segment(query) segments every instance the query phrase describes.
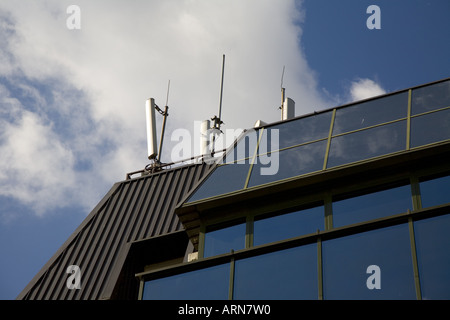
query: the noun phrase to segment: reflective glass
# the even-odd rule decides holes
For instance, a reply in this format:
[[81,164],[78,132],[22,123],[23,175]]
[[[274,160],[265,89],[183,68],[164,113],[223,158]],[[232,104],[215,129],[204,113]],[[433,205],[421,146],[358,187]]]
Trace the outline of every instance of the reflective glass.
[[315,171],[322,170],[326,150],[327,140],[317,142],[265,155],[261,155],[256,158],[251,174],[248,186],[249,187],[280,180]]
[[445,107],[450,106],[450,80],[444,82],[438,83],[415,89],[412,92],[412,115],[414,115],[433,110],[439,109]]
[[332,112],[321,113],[291,121],[281,123],[277,125],[271,126],[264,129],[261,141],[271,141],[271,133],[278,129],[279,142],[278,148],[272,148],[268,147],[267,151],[262,152],[273,151],[300,144],[325,138],[327,138],[330,130]]
[[407,212],[408,209],[412,210],[412,198],[410,186],[407,185],[399,187],[371,193],[343,200],[333,202],[333,226],[338,227],[370,220],[401,213]]
[[431,218],[414,222],[414,227],[419,274],[421,289],[422,299],[450,299],[450,232],[450,215],[447,215]]
[[404,224],[366,232],[322,242],[323,272],[323,287],[325,299],[416,299],[414,278],[408,224]]
[[229,278],[230,268],[229,263],[215,266],[190,272],[153,280],[144,283],[143,300],[223,300],[228,299]]
[[238,163],[218,166],[214,171],[194,193],[187,202],[191,202],[239,190],[244,187],[250,166],[249,162],[236,162]]
[[447,203],[450,203],[450,176],[447,176],[435,179],[421,182],[420,187],[422,207],[427,207],[439,205]]
[[266,218],[262,218],[254,221],[254,230],[253,243],[255,246],[299,236],[315,232],[318,230],[324,230],[324,207],[322,206],[302,210],[275,216]]
[[229,253],[232,249],[236,251],[245,248],[246,222],[241,223],[227,227],[212,231],[207,231],[205,235],[204,257],[208,257],[225,253]]
[[406,145],[406,120],[398,122],[348,134],[332,138],[327,165],[328,168],[375,157],[399,151],[404,150]]
[[223,163],[230,163],[238,161],[244,159],[249,163],[254,154],[255,153],[259,137],[259,130],[250,129],[246,132],[244,136],[243,135],[232,149],[228,152],[223,161]]
[[271,299],[275,300],[280,299],[318,299],[317,252],[317,246],[315,243],[298,247],[275,252],[246,259],[235,261],[234,295],[233,299],[245,299],[258,300]]
[[364,102],[354,105],[342,108],[337,110],[336,113],[333,129],[333,135],[364,128],[375,125],[407,117],[408,97],[408,93],[405,92],[400,93],[377,99]]
[[450,109],[440,111],[431,113],[416,117],[411,118],[411,147],[415,147],[445,140],[450,139]]

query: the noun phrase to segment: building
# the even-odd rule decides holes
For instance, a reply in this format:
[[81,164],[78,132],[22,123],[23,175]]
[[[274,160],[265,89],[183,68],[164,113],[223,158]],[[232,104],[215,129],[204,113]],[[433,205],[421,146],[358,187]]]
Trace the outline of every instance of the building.
[[[450,78],[244,131],[222,160],[213,163],[196,163],[163,170],[118,182],[20,294],[17,299],[252,299],[450,299],[450,293],[450,119]],[[81,272],[79,289],[69,287],[73,280],[67,267],[77,265]]]

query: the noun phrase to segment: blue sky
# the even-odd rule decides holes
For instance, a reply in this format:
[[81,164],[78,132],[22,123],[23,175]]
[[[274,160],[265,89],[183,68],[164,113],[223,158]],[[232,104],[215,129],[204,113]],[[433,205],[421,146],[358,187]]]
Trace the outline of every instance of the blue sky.
[[[213,117],[218,111],[222,55],[226,53],[223,111],[224,129],[250,128],[257,119],[269,122],[279,121],[280,82],[282,70],[285,65],[284,85],[288,96],[296,100],[296,116],[387,92],[399,90],[448,77],[450,73],[450,19],[450,4],[449,0],[357,1],[353,0],[253,1],[134,1],[132,5],[126,1],[21,1],[5,0],[0,6],[0,299],[14,299],[77,227],[107,192],[113,183],[124,179],[126,173],[141,169],[147,164],[144,107],[146,98],[153,97],[160,106],[165,104],[167,81],[171,81],[168,121],[163,156],[169,162],[175,142],[169,134],[180,128],[194,130],[194,122]],[[67,29],[67,6],[75,3],[80,7],[81,29]],[[381,11],[381,29],[368,30],[366,8],[377,4]]]

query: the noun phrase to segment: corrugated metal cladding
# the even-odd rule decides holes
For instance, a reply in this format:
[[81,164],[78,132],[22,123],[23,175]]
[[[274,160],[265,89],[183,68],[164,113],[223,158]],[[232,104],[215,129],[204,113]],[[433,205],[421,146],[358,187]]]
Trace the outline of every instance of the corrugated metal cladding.
[[[91,213],[19,295],[16,299],[111,299],[132,242],[173,233],[184,229],[174,211],[175,207],[200,180],[206,176],[212,166],[205,164],[195,164],[162,171],[146,176],[116,183]],[[81,289],[69,290],[65,285],[70,275],[66,272],[68,265],[76,265],[80,267],[81,273]]]

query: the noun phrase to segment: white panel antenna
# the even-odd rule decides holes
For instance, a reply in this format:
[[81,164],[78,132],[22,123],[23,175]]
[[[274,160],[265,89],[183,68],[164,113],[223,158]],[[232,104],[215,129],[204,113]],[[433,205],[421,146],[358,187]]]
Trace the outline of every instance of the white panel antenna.
[[283,68],[281,80],[281,106],[278,108],[281,109],[281,120],[287,120],[295,117],[295,101],[290,98],[285,97],[285,89],[283,86],[283,80],[285,68],[283,65]]
[[149,160],[156,159],[158,154],[157,149],[156,123],[155,116],[155,102],[153,98],[146,99],[146,107],[145,105],[146,113],[147,135],[148,158]]

